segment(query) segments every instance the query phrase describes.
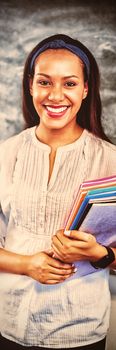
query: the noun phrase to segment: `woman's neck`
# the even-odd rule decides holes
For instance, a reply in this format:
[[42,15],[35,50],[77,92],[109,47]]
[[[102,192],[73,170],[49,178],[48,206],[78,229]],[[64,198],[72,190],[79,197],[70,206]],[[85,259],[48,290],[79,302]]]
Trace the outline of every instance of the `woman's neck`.
[[73,143],[75,141],[80,137],[83,131],[83,130],[77,123],[73,130],[72,128],[67,132],[62,129],[63,130],[57,129],[47,129],[47,132],[40,124],[36,129],[36,136],[40,142],[44,143],[48,145],[53,149],[56,150],[58,147],[63,146],[67,144]]

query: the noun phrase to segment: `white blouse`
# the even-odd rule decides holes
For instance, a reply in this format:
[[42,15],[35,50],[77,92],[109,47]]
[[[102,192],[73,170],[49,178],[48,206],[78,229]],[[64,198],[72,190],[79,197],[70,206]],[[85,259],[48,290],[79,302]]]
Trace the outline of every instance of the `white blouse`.
[[[49,155],[51,150],[49,146],[40,142],[35,135],[35,127],[23,131],[2,143],[0,149],[0,246],[10,251],[22,254],[31,254],[48,249],[51,245],[51,237],[59,229],[64,228],[69,213],[80,185],[83,181],[112,175],[116,175],[116,147],[113,145],[94,136],[85,129],[79,139],[72,143],[58,148],[57,151],[53,171],[48,184],[49,170]],[[90,344],[98,341],[105,337],[109,323],[110,301],[110,296],[108,284],[108,269],[89,274],[88,276],[78,277],[78,269],[75,276],[62,283],[55,285],[44,285],[26,276],[3,273],[0,273],[0,328],[2,335],[11,340],[26,346],[37,346],[58,348],[75,347]]]

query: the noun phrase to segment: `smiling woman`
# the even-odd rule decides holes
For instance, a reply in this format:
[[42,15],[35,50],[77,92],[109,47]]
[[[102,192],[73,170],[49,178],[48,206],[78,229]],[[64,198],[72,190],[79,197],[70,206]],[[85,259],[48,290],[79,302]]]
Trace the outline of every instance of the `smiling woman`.
[[115,175],[116,167],[116,148],[108,141],[101,124],[101,101],[99,91],[99,70],[95,59],[89,50],[80,42],[62,34],[57,34],[42,41],[33,49],[27,58],[24,69],[23,82],[23,113],[26,129],[18,135],[8,139],[0,145],[0,236],[0,300],[0,318],[1,344],[8,350],[10,346],[16,350],[23,349],[51,349],[104,350],[109,322],[110,299],[109,294],[109,268],[116,268],[116,248],[111,248],[113,259],[108,261],[105,269],[95,269],[92,273],[80,278],[74,262],[82,261],[97,264],[103,257],[107,258],[107,248],[98,243],[93,235],[84,232],[72,231],[67,235],[65,231],[65,223],[82,181]]

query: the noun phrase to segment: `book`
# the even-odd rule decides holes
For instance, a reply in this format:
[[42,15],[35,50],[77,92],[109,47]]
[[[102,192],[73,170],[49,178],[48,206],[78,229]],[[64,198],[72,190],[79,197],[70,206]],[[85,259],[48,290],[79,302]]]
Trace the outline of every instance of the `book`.
[[116,186],[112,187],[111,188],[109,191],[109,187],[101,191],[100,189],[99,189],[95,191],[89,191],[85,197],[76,214],[71,225],[70,226],[70,230],[77,229],[78,229],[80,225],[80,220],[82,223],[82,218],[83,214],[87,212],[88,204],[94,200],[104,201],[109,201],[109,203],[112,199],[112,197],[116,198]]
[[[80,187],[73,207],[68,218],[65,229],[73,230],[73,229],[81,231],[92,234],[96,237],[97,242],[103,245],[114,247],[116,247],[116,176],[95,180],[90,181],[83,183]],[[94,272],[99,271],[93,268],[89,261],[78,261],[74,262],[77,269],[77,273],[75,277],[79,277],[87,275]]]
[[72,223],[76,214],[78,211],[83,201],[89,190],[99,190],[97,189],[102,188],[104,189],[109,187],[116,186],[116,176],[109,176],[111,177],[104,178],[94,179],[96,180],[85,181],[80,185],[79,190],[75,199],[65,225],[65,229],[68,230],[69,230]]

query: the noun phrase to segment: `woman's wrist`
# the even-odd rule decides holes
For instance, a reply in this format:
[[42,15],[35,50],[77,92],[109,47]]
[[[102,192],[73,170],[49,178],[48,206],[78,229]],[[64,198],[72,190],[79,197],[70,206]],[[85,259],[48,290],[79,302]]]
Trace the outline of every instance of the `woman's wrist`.
[[28,273],[28,269],[29,261],[30,257],[26,255],[23,255],[12,252],[5,249],[0,248],[0,271],[2,272],[18,274],[27,275]]
[[92,262],[91,263],[92,266],[96,269],[102,268],[103,269],[108,267],[112,265],[111,264],[115,261],[115,254],[112,248],[107,246],[103,246],[105,247],[107,251],[106,255],[99,259],[99,260]]
[[97,243],[95,248],[94,255],[90,258],[91,262],[95,262],[102,258],[107,254],[107,251],[106,247],[98,243]]
[[30,260],[31,256],[29,255],[20,255],[19,258],[19,274],[29,276],[29,272]]

